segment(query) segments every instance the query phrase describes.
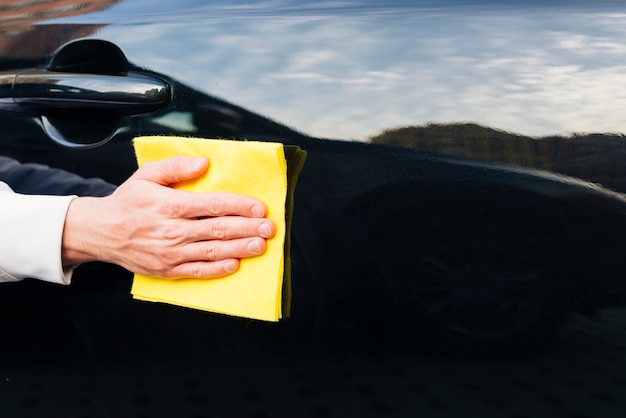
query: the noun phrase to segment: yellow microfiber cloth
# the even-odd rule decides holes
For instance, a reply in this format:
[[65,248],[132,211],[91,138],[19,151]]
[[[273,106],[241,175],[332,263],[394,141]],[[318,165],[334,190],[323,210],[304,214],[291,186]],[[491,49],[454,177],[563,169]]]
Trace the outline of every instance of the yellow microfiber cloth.
[[209,170],[197,179],[179,184],[173,187],[194,192],[231,192],[255,197],[266,204],[269,218],[276,224],[277,231],[275,236],[267,241],[266,252],[260,256],[242,259],[238,271],[225,277],[214,279],[202,279],[186,278],[173,280],[135,274],[131,291],[135,299],[167,303],[224,314],[268,321],[276,321],[288,315],[290,306],[290,278],[289,241],[293,194],[297,176],[304,162],[306,153],[297,147],[285,146],[281,143],[221,140],[179,137],[155,137],[139,137],[133,140],[138,164],[165,159],[175,155],[196,156],[206,156],[210,162]]

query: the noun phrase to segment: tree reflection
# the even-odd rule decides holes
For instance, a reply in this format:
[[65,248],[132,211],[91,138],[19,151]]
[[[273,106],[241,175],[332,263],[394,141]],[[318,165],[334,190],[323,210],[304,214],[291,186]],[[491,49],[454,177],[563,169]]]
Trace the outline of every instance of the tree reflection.
[[531,137],[469,123],[443,124],[432,123],[427,125],[400,128],[385,131],[370,138],[371,143],[384,144],[483,160],[516,164],[521,166],[547,170],[598,183],[617,191],[626,192],[626,178],[623,174],[623,163],[626,152],[626,140],[622,134],[576,134],[569,136],[557,136]]

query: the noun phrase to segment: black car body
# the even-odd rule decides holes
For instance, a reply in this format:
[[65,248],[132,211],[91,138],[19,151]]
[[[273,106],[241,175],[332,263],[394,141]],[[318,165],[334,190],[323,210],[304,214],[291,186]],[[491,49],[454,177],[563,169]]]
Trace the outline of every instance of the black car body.
[[[129,294],[130,274],[113,266],[97,265],[82,266],[73,285],[66,289],[35,282],[2,285],[2,310],[6,316],[20,312],[18,325],[7,333],[34,348],[41,343],[39,335],[26,335],[24,329],[36,329],[81,340],[103,367],[165,362],[179,338],[187,342],[180,355],[199,361],[209,351],[231,360],[235,352],[244,357],[330,352],[352,349],[387,353],[391,350],[411,351],[425,347],[457,353],[516,353],[540,345],[554,335],[567,314],[623,305],[625,296],[621,278],[626,262],[621,255],[626,238],[626,195],[594,182],[534,168],[351,140],[333,140],[303,133],[248,110],[247,103],[236,104],[201,91],[174,71],[167,73],[162,68],[177,68],[170,62],[158,69],[143,61],[132,38],[120,36],[125,25],[138,31],[172,25],[174,33],[181,23],[166,14],[173,9],[158,1],[142,18],[138,10],[105,8],[94,15],[60,16],[61,22],[49,24],[32,14],[24,39],[39,39],[44,33],[55,33],[48,44],[36,42],[30,53],[3,57],[0,69],[10,81],[30,70],[125,77],[129,71],[159,80],[171,88],[171,95],[152,109],[139,109],[134,115],[99,104],[75,104],[49,99],[50,91],[35,93],[36,106],[16,100],[16,83],[7,81],[1,91],[2,155],[61,168],[88,177],[100,177],[118,185],[136,169],[131,143],[134,136],[158,134],[275,141],[299,146],[309,154],[297,185],[292,232],[293,301],[291,318],[274,325],[134,301]],[[194,1],[180,6],[175,15],[192,26],[212,23],[211,10],[234,25],[263,23],[263,17],[284,13],[290,23],[332,15],[336,11],[332,5],[256,9],[242,1],[208,8]],[[341,13],[363,13],[364,19],[393,12],[415,16],[451,10],[455,17],[464,6],[450,3],[440,7],[426,1],[423,12],[402,2],[341,9]],[[107,140],[106,144],[88,149],[61,147],[50,139],[52,125],[57,136],[81,142]],[[64,353],[47,354],[42,362],[61,362],[77,353],[71,349]],[[37,350],[12,348],[6,352],[24,361]],[[146,41],[147,46],[156,55],[160,45]],[[118,58],[123,67],[111,69],[107,65]],[[116,28],[109,40],[105,26]],[[55,313],[42,322],[42,311]],[[184,39],[172,37],[170,41],[184,45]]]

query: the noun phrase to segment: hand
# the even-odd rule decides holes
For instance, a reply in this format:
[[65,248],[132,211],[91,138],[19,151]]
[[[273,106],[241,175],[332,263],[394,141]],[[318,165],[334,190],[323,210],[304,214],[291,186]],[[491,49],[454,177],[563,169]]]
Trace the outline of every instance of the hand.
[[168,278],[193,277],[212,278],[227,275],[238,270],[240,258],[261,255],[266,249],[266,240],[275,234],[275,225],[267,218],[265,204],[253,198],[229,193],[194,193],[174,189],[168,186],[199,176],[208,170],[208,159],[178,156],[160,162],[146,163],[140,168],[110,196],[98,198],[82,197],[73,200],[67,213],[62,242],[63,265],[72,265],[89,261],[102,261],[117,264],[135,273]]

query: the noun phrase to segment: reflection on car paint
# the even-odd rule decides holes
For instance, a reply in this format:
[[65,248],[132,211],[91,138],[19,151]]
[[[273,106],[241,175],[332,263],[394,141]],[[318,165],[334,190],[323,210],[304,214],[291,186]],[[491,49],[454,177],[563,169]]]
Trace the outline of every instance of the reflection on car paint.
[[[2,286],[0,306],[7,321],[3,348],[4,389],[0,398],[8,409],[42,416],[76,410],[94,415],[213,413],[220,416],[478,416],[527,415],[618,416],[623,412],[624,292],[623,282],[624,199],[618,154],[624,151],[620,135],[560,138],[563,154],[551,147],[531,152],[540,140],[523,135],[549,135],[571,130],[621,131],[618,57],[622,42],[618,15],[569,8],[556,16],[550,8],[492,9],[489,1],[474,8],[455,1],[440,7],[369,8],[345,6],[263,9],[268,4],[216,4],[151,2],[148,13],[136,14],[143,4],[122,1],[94,15],[66,17],[39,24],[40,14],[13,28],[10,46],[2,48],[7,67],[42,66],[60,45],[80,37],[100,37],[119,44],[138,70],[161,75],[174,85],[174,98],[169,108],[125,120],[108,145],[88,151],[66,150],[52,144],[35,120],[0,115],[3,153],[119,182],[135,169],[129,139],[138,134],[186,134],[237,139],[277,140],[302,146],[310,154],[297,193],[293,256],[294,284],[293,318],[276,326],[132,301],[128,294],[129,274],[109,265],[83,265],[69,289],[33,282]],[[439,130],[435,138],[420,142],[418,134],[402,147],[320,139],[324,137],[365,140],[370,134],[402,126],[434,121],[472,120],[518,133],[510,150],[497,154],[499,143],[482,141],[489,129],[463,123],[441,125],[456,130],[452,142]],[[52,388],[81,387],[80,395],[57,392]],[[297,128],[293,129],[260,115],[269,115]]]

